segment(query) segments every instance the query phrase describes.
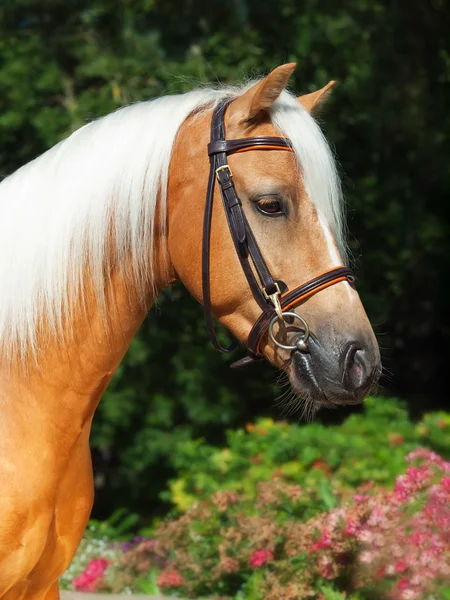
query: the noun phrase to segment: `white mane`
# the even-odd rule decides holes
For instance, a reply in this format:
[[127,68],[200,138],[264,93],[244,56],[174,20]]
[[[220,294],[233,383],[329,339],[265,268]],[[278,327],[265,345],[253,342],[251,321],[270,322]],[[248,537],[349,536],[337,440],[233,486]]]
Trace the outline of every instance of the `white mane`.
[[[247,89],[243,88],[200,89],[181,95],[164,97],[128,106],[83,127],[39,157],[26,165],[0,183],[0,347],[11,353],[36,350],[36,331],[43,317],[56,335],[60,331],[63,318],[69,316],[71,300],[83,290],[84,274],[88,266],[99,302],[104,301],[105,273],[112,262],[121,264],[125,255],[130,256],[137,281],[144,285],[152,280],[152,265],[148,250],[152,246],[157,199],[162,221],[166,219],[166,189],[171,154],[177,132],[184,121],[192,112],[215,104],[227,96],[235,97]],[[340,185],[330,150],[317,124],[289,93],[284,92],[271,109],[272,120],[278,131],[290,138],[303,171],[306,190],[331,229],[338,244],[342,247],[343,233]],[[112,238],[115,248],[109,247]]]

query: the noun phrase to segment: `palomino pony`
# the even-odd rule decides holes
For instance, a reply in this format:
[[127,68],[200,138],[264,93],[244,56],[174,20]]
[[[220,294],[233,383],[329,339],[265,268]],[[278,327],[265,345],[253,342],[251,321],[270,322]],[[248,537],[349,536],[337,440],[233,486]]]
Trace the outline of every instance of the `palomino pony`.
[[[299,396],[314,405],[360,403],[378,375],[380,362],[377,342],[343,259],[344,243],[340,186],[330,151],[311,114],[327,96],[332,84],[317,92],[296,98],[284,90],[295,64],[279,66],[266,78],[246,88],[203,89],[129,106],[84,127],[6,179],[0,184],[0,599],[49,600],[59,598],[57,580],[70,563],[85,529],[93,499],[93,482],[89,444],[90,427],[97,403],[159,291],[179,279],[206,309],[222,322],[242,344],[249,346],[251,359],[263,356],[286,372]],[[209,168],[210,174],[204,219]]]

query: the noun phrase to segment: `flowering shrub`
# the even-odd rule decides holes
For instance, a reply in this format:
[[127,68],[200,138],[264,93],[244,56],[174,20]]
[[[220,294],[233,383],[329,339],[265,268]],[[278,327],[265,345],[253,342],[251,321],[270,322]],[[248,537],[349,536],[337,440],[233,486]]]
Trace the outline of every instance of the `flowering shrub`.
[[[84,592],[114,592],[158,594],[164,587],[177,588],[177,581],[181,586],[181,580],[178,580],[175,571],[164,573],[165,559],[156,551],[157,541],[140,536],[126,542],[110,541],[101,540],[101,543],[93,543],[92,539],[83,541],[75,559],[69,569],[60,581],[61,588]],[[111,557],[107,560],[101,557],[102,553]]]
[[[245,429],[227,431],[227,447],[220,449],[210,446],[201,440],[184,442],[178,445],[176,451],[178,477],[170,483],[170,491],[163,494],[163,498],[173,503],[179,510],[184,511],[201,498],[207,499],[218,490],[230,489],[252,495],[256,492],[257,481],[270,480],[277,472],[290,482],[299,484],[303,487],[327,487],[331,477],[335,486],[343,486],[350,489],[368,481],[383,485],[392,485],[395,478],[406,466],[405,455],[418,446],[429,446],[450,458],[450,436],[450,415],[439,413],[429,415],[418,426],[411,422],[402,404],[394,399],[368,398],[365,402],[364,413],[351,415],[343,424],[336,426],[325,426],[317,423],[296,425],[264,419],[248,424]],[[325,493],[319,500],[318,509],[331,508]]]
[[[179,475],[167,495],[182,512],[141,536],[130,539],[129,533],[139,517],[118,512],[109,522],[92,522],[71,566],[61,580],[62,587],[80,590],[174,595],[180,597],[246,600],[407,600],[450,600],[450,502],[450,468],[444,457],[450,457],[450,414],[430,413],[417,425],[410,422],[403,407],[394,401],[369,399],[365,415],[353,415],[340,426],[326,427],[316,424],[298,426],[264,420],[228,434],[228,447],[220,450],[200,442],[185,444],[178,455]],[[429,449],[419,448],[419,443],[437,449],[444,458]]]
[[170,557],[164,573],[177,573],[173,588],[188,597],[216,594],[260,600],[280,600],[319,597],[325,583],[332,582],[328,590],[356,597],[402,600],[441,598],[450,593],[450,464],[430,450],[418,449],[407,456],[408,470],[397,478],[392,492],[367,485],[357,493],[341,491],[338,507],[305,520],[306,505],[316,500],[314,494],[277,479],[259,484],[255,500],[225,491],[215,493],[210,501],[199,502],[178,519],[161,525],[156,533],[159,549]]

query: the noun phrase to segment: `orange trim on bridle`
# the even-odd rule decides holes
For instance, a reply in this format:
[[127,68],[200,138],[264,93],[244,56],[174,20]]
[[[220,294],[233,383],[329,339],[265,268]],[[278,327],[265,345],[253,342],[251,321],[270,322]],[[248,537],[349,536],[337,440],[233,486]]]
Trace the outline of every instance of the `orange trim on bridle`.
[[[273,146],[269,145],[264,145],[259,146],[247,147],[243,148],[229,151],[228,154],[234,154],[248,151],[263,150],[279,150],[292,152],[294,151],[292,147]],[[280,135],[280,140],[285,138],[282,138]]]

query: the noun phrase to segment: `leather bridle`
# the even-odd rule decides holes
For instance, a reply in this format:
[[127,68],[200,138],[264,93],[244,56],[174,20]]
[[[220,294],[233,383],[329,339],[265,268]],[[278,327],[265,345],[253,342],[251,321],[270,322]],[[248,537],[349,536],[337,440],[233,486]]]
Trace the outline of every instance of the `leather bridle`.
[[[238,344],[236,339],[227,347],[222,346],[218,340],[214,329],[211,304],[210,281],[210,246],[211,224],[215,182],[217,179],[230,232],[240,263],[254,297],[262,312],[250,332],[246,343],[248,356],[232,364],[232,367],[239,367],[262,358],[260,344],[264,335],[268,330],[273,343],[282,348],[308,352],[307,342],[309,331],[306,321],[295,312],[287,312],[316,293],[330,286],[342,281],[354,282],[356,278],[350,268],[343,266],[332,268],[289,291],[284,281],[274,279],[267,266],[245,215],[234,185],[232,173],[227,160],[227,154],[249,150],[293,150],[289,139],[272,136],[262,136],[229,140],[225,140],[225,113],[232,100],[228,99],[218,104],[213,113],[208,153],[210,160],[210,169],[204,215],[202,251],[202,275],[203,301],[206,325],[214,347],[221,352],[231,352]],[[276,338],[273,332],[273,326],[278,320],[280,324],[293,319],[301,320],[302,330],[292,345],[282,345]]]

